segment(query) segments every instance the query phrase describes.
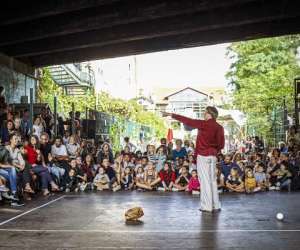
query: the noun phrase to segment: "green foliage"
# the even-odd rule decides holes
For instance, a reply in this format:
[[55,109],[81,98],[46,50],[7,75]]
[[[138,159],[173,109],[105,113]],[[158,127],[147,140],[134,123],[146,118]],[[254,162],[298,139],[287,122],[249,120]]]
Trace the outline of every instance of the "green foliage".
[[270,135],[272,125],[271,116],[272,110],[276,107],[282,107],[285,98],[288,110],[291,114],[293,106],[293,84],[294,78],[300,74],[300,70],[296,60],[296,50],[300,43],[300,35],[287,36],[255,40],[233,43],[228,48],[228,55],[233,61],[227,77],[231,82],[233,89],[233,107],[239,109],[246,113],[248,121],[248,126],[255,129],[256,133],[266,137]]
[[128,101],[111,97],[108,93],[102,92],[96,95],[94,94],[89,94],[82,96],[71,96],[65,95],[63,89],[54,83],[48,71],[45,68],[40,84],[38,94],[40,101],[49,104],[53,111],[53,99],[56,94],[58,101],[58,112],[64,116],[67,117],[72,108],[71,106],[74,101],[75,105],[75,110],[85,112],[86,108],[94,110],[95,106],[98,111],[112,115],[118,118],[116,123],[111,127],[111,136],[115,146],[117,149],[119,146],[119,139],[124,129],[126,120],[130,120],[139,123],[139,124],[151,127],[154,131],[154,136],[158,138],[166,136],[167,129],[163,119],[154,113],[146,111],[138,104],[134,100]]

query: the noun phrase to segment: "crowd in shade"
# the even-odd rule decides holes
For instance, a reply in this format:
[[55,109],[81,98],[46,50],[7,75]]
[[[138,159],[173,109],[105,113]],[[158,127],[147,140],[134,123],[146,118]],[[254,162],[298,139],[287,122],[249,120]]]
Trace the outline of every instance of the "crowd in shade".
[[[35,117],[32,127],[29,123],[29,111],[24,109],[21,116],[17,114],[6,113],[6,117],[1,126],[0,167],[0,195],[1,203],[21,206],[40,195],[48,196],[55,192],[125,192],[135,190],[139,192],[151,191],[162,192],[184,192],[197,195],[201,192],[201,183],[198,178],[197,169],[195,162],[194,150],[195,146],[193,141],[176,139],[172,141],[162,138],[156,145],[148,144],[144,152],[131,142],[129,137],[123,138],[122,149],[118,152],[113,152],[110,140],[84,140],[80,135],[81,128],[80,113],[75,116],[75,132],[72,136],[70,127],[59,136],[53,136],[53,118],[47,109],[42,109],[41,114]],[[220,193],[233,192],[250,194],[258,192],[275,191],[289,191],[299,189],[300,143],[300,137],[293,126],[288,133],[287,144],[282,142],[277,148],[266,150],[262,141],[258,137],[248,138],[231,152],[227,154],[219,153],[215,175]]]

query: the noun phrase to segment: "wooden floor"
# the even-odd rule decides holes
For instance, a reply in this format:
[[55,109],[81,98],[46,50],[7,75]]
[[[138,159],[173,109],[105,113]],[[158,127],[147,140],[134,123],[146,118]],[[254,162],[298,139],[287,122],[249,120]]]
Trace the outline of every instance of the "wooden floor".
[[[222,212],[215,214],[202,214],[199,210],[199,197],[192,196],[184,193],[121,192],[117,193],[93,193],[58,195],[45,198],[41,197],[29,203],[24,208],[16,209],[4,206],[0,206],[0,249],[92,249],[232,249],[300,249],[300,193],[287,193],[273,192],[251,195],[225,194],[221,196],[222,204]],[[134,206],[142,206],[145,214],[141,223],[132,225],[124,223],[124,211]],[[285,213],[286,219],[282,222],[277,221],[275,217],[277,212]]]

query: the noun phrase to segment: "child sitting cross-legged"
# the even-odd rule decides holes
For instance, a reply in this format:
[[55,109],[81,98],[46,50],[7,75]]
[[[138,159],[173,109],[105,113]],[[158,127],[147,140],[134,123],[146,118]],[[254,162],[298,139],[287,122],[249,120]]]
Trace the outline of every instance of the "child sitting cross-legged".
[[291,183],[292,175],[288,168],[288,163],[284,161],[282,163],[281,161],[280,167],[276,172],[276,178],[277,176],[276,183],[276,190],[288,189],[289,192],[291,188]]
[[108,176],[105,172],[104,168],[101,166],[100,168],[99,166],[98,172],[95,177],[93,181],[94,185],[97,189],[98,191],[107,190],[109,189],[109,181],[110,181]]
[[226,182],[226,186],[228,190],[232,192],[236,192],[241,193],[245,191],[244,188],[244,184],[238,173],[238,169],[235,167],[234,166],[231,170]]
[[191,192],[193,193],[191,194],[199,194],[200,192],[200,184],[197,173],[197,170],[192,170],[191,174],[191,178],[189,179],[188,186],[188,191]]
[[171,191],[175,182],[176,178],[175,170],[174,172],[172,169],[171,163],[165,161],[163,169],[159,172],[160,187],[158,187],[158,190],[161,191]]
[[125,169],[123,174],[121,178],[121,185],[123,189],[127,190],[131,190],[133,187],[133,178],[131,169],[128,165]]
[[260,162],[259,162],[256,167],[256,171],[254,175],[256,180],[256,185],[257,183],[258,190],[265,191],[267,187],[267,180],[266,175],[264,171],[264,164]]
[[256,180],[254,176],[253,172],[250,168],[245,174],[245,192],[248,193],[253,193],[259,191],[260,189],[261,188],[257,187]]
[[172,191],[188,191],[188,185],[190,177],[187,167],[184,164],[181,168],[180,174],[178,178],[176,180],[174,184],[174,189],[173,187]]

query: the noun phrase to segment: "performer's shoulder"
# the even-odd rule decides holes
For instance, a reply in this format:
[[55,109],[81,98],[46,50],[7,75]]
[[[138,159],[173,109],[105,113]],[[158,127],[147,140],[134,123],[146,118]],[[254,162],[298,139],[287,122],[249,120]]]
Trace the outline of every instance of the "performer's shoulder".
[[223,129],[223,127],[220,123],[216,122],[218,128],[219,127],[221,129]]

